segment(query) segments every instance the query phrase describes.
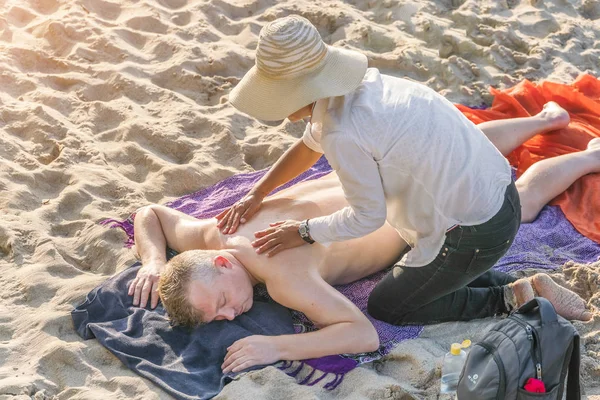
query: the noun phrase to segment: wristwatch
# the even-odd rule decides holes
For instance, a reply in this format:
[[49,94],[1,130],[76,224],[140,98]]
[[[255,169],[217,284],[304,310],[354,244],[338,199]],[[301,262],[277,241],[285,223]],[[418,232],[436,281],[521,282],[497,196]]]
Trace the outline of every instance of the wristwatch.
[[303,240],[312,245],[315,241],[311,238],[309,230],[308,221],[310,220],[301,221],[298,231],[300,235]]

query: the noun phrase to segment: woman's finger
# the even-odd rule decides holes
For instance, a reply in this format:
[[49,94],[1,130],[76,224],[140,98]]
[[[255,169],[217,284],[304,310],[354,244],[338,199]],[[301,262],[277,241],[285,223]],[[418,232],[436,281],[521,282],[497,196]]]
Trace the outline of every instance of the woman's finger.
[[266,228],[268,229],[263,229],[265,230],[255,232],[255,237],[260,238],[275,232],[275,229],[273,228]]
[[243,223],[244,223],[250,218],[254,215],[255,209],[252,207],[248,207],[243,213],[240,218],[240,222]]
[[272,227],[275,227],[280,225],[286,222],[287,221],[279,221],[277,222],[268,224]]
[[222,213],[223,215],[222,214],[219,221],[218,219],[217,227],[222,228],[226,223],[228,218],[231,211],[231,208],[229,208]]
[[257,249],[256,252],[259,254],[263,253],[268,251],[277,245],[280,244],[280,240],[279,238],[275,238],[270,240],[262,246]]
[[220,221],[226,214],[229,210],[229,208],[228,208],[224,210],[215,216],[216,219]]
[[234,211],[232,210],[231,209],[227,216],[227,220],[223,229],[222,232],[226,234],[229,230],[233,216]]
[[273,233],[267,235],[254,241],[251,243],[253,247],[258,247],[264,244],[270,240],[271,240],[278,236],[277,235],[274,231]]
[[288,249],[281,243],[272,248],[267,254],[267,257],[271,257],[275,255],[283,250]]
[[235,213],[234,211],[233,222],[232,226],[230,229],[228,233],[234,233],[237,229],[239,225],[239,221],[241,216],[240,213],[241,213],[239,209],[236,209]]

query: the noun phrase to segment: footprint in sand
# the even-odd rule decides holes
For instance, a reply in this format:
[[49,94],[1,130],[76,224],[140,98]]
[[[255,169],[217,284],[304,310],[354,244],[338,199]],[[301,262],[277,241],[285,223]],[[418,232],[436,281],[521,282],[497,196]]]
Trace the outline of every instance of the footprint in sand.
[[581,6],[580,5],[579,11],[584,18],[594,21],[600,19],[600,3],[596,0],[585,0]]
[[168,26],[162,23],[160,20],[153,16],[141,16],[139,17],[134,17],[127,20],[124,24],[129,27],[135,30],[146,32],[164,34],[168,32]]
[[113,21],[117,19],[121,15],[122,11],[122,7],[119,3],[100,0],[83,0],[81,3],[85,11],[89,13],[93,13],[97,15],[102,19]]
[[6,14],[6,19],[9,24],[15,27],[21,28],[22,27],[27,26],[30,22],[36,18],[36,15],[28,10],[17,6],[13,6]]
[[179,9],[186,6],[188,4],[188,0],[157,0],[157,3],[167,8],[174,10]]
[[455,56],[457,55],[453,55],[448,58],[448,63],[449,67],[454,75],[458,76],[461,80],[465,81],[469,81],[474,79],[480,75],[480,70],[475,64],[468,61],[461,57]]
[[154,173],[162,169],[166,165],[163,161],[138,145],[137,143],[131,142],[124,143],[120,142],[107,142],[103,151],[106,162],[115,168],[117,173],[119,173],[129,180],[137,183],[141,183],[145,182],[149,174]]
[[35,11],[40,14],[49,15],[55,13],[61,6],[61,2],[57,0],[44,0],[42,1],[31,1],[27,2],[31,9]]

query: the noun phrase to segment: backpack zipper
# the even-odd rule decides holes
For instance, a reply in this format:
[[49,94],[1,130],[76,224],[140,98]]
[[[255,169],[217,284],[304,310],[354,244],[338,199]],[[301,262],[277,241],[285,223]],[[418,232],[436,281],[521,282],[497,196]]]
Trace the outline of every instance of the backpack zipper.
[[[536,363],[535,368],[536,366],[536,371],[537,379],[541,381],[542,381],[542,375],[541,358],[541,354],[538,354],[537,361],[535,358]],[[540,346],[539,347],[539,340],[537,337],[537,333],[532,327],[528,326],[526,328],[528,335],[529,335],[533,338],[535,338],[535,343],[538,344],[536,347],[536,350],[539,350]],[[532,340],[534,339],[529,339]]]
[[505,368],[501,358],[497,356],[497,348],[487,343],[479,342],[475,344],[482,347],[486,350],[491,354],[498,367],[500,376],[499,389],[496,398],[498,400],[504,399],[506,391],[506,385]]
[[536,371],[536,378],[541,381],[542,379],[542,359],[541,352],[540,343],[537,331],[529,324],[511,315],[509,318],[525,328],[527,337],[531,342],[531,356],[533,360]]

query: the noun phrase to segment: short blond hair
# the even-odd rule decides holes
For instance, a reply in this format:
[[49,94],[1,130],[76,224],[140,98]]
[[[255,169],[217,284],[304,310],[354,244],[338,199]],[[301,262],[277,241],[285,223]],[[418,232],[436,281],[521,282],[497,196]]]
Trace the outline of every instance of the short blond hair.
[[205,323],[205,319],[201,312],[197,310],[190,304],[189,297],[189,293],[190,283],[195,280],[199,280],[206,283],[210,283],[214,278],[221,274],[220,270],[213,265],[213,258],[222,252],[211,250],[191,250],[178,254],[169,261],[159,281],[158,291],[163,305],[171,322],[175,325],[192,326],[201,325]]

